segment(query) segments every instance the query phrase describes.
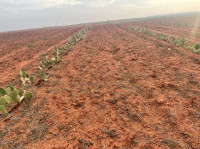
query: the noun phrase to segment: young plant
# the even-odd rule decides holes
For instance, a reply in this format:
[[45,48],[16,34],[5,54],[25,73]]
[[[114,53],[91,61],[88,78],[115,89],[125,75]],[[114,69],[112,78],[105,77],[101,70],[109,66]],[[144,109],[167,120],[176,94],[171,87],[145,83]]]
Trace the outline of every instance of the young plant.
[[47,55],[45,59],[45,60],[40,61],[40,65],[37,67],[41,70],[43,70],[45,68],[49,69],[53,64],[54,62],[55,64],[56,60],[54,57],[50,59],[49,60]]
[[[25,98],[27,98],[28,99],[32,97],[32,93],[31,92],[27,92],[26,89],[26,83],[33,83],[34,81],[34,80],[33,76],[29,76],[25,71],[21,71],[21,69],[19,73],[22,83],[22,86],[23,92],[22,96],[19,96],[20,98],[20,102]],[[19,91],[18,94],[19,95]]]
[[66,48],[69,52],[71,49],[71,47],[69,43],[66,44]]
[[28,82],[29,83],[33,83],[34,79],[33,76],[29,76],[25,71],[21,71],[20,69],[19,75],[21,79],[22,83],[22,85],[24,85]]
[[55,55],[55,59],[52,59],[56,61],[54,62],[59,62],[60,61],[60,57],[61,53],[57,47],[55,46],[54,48],[56,52]]
[[0,110],[5,116],[8,113],[6,109],[6,107],[10,104],[14,102],[14,103],[19,104],[24,98],[29,99],[32,97],[32,93],[24,91],[23,93],[19,91],[21,89],[17,89],[11,86],[7,86],[7,87],[5,90],[4,88],[0,88]]
[[40,79],[45,81],[46,83],[48,80],[49,75],[47,75],[44,73],[39,73],[39,75]]

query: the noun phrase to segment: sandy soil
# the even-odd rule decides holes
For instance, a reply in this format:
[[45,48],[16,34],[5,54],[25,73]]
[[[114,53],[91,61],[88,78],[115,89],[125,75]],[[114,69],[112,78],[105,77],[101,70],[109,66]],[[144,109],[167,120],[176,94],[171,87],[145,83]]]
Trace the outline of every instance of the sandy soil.
[[[39,86],[32,86],[31,90],[34,94],[33,99],[24,101],[12,114],[9,120],[5,122],[0,121],[0,148],[54,148],[58,148],[101,149],[114,148],[125,149],[139,148],[143,149],[164,148],[199,148],[200,138],[199,134],[200,128],[200,64],[200,56],[167,43],[137,32],[115,25],[102,25],[92,27],[83,39],[74,46],[72,51],[62,57],[61,62],[49,71],[49,81],[44,83]],[[18,65],[22,65],[19,61]]]

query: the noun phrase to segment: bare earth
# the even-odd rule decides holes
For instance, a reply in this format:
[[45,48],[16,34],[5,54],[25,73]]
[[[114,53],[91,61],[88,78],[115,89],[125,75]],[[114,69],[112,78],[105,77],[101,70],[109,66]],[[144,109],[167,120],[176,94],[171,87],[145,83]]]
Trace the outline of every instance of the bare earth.
[[[140,149],[169,148],[190,148],[199,149],[200,143],[200,56],[184,49],[146,35],[130,30],[124,25],[97,25],[91,27],[83,39],[73,46],[73,50],[62,57],[61,62],[49,71],[49,81],[44,83],[39,86],[32,86],[30,90],[35,94],[31,100],[25,100],[18,108],[13,111],[9,120],[2,122],[3,118],[0,118],[0,148],[23,148],[28,149],[33,148],[50,149],[65,148],[70,149],[74,148],[85,149],[89,148],[94,149],[105,149],[110,148],[123,149],[142,148]],[[0,85],[5,85],[14,83],[17,87],[20,83],[17,78],[18,70],[23,69],[28,70],[29,73],[36,71],[40,55],[50,50],[56,45],[60,47],[64,46],[68,37],[81,29],[81,27],[71,28],[51,29],[47,30],[0,34],[0,39],[1,43],[0,48],[1,55],[0,56]],[[29,48],[29,44],[36,45]]]

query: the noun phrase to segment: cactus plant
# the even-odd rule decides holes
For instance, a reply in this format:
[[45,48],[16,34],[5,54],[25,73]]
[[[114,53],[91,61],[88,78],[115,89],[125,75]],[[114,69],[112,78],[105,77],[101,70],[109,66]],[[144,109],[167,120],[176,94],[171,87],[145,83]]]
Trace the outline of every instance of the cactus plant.
[[180,38],[178,39],[174,37],[168,36],[164,34],[160,33],[153,32],[148,30],[149,29],[143,28],[142,28],[135,26],[137,27],[131,26],[127,27],[129,28],[138,32],[139,32],[149,35],[153,37],[155,37],[164,41],[169,42],[167,43],[172,43],[179,47],[183,47],[186,43],[186,40],[184,38]]
[[44,73],[39,73],[39,78],[40,76],[41,80],[48,81],[48,79],[49,75],[47,75]]
[[[32,93],[24,91],[24,92],[22,95],[19,90],[13,87],[9,86],[6,89],[2,88],[0,88],[0,111],[4,112],[3,113],[3,114],[7,114],[8,113],[6,109],[7,106],[13,102],[19,104],[24,98],[28,99],[32,97]],[[20,96],[21,95],[23,96]]]
[[31,82],[31,84],[34,80],[33,76],[29,76],[25,71],[21,71],[21,69],[19,73],[22,83],[25,84],[27,82]]
[[56,61],[56,58],[54,57],[50,59],[49,60],[47,55],[45,59],[45,60],[40,61],[40,65],[38,66],[39,70],[43,70],[44,68],[48,68],[47,69],[51,67]]

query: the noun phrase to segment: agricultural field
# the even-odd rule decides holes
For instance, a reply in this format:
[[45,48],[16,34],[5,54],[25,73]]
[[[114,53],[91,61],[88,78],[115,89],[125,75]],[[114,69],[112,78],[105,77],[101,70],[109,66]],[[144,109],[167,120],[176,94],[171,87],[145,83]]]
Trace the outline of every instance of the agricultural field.
[[[187,16],[176,18],[157,18],[155,22],[150,19],[140,21],[126,22],[115,24],[94,25],[78,27],[41,29],[37,30],[0,33],[0,78],[0,105],[1,112],[0,123],[0,148],[26,148],[53,148],[104,149],[108,148],[125,149],[142,148],[140,149],[168,148],[172,149],[179,148],[193,148],[198,149],[200,145],[200,48],[200,37],[194,36],[189,36],[193,26],[177,26],[173,23],[192,24],[194,20]],[[199,28],[195,33],[199,34]]]
[[37,59],[39,59],[44,53],[44,55],[55,46],[60,46],[65,45],[68,37],[71,36],[78,31],[84,27],[79,27],[67,28],[61,27],[63,28],[57,28],[43,29],[22,31],[20,32],[15,32],[1,33],[0,36],[0,54],[1,52],[0,59],[0,67],[1,71],[0,76],[1,80],[0,81],[0,85],[4,85],[9,81],[15,77],[21,69],[24,69],[29,70],[30,67],[31,68],[30,72],[36,70],[32,68],[37,68]]
[[178,16],[172,16],[159,18],[159,17],[144,19],[139,20],[137,21],[126,23],[126,25],[132,25],[144,28],[147,28],[152,31],[165,34],[168,35],[172,35],[176,37],[183,37],[192,41],[195,42],[199,43],[200,41],[200,14],[191,15],[187,14],[186,16],[182,15]]

